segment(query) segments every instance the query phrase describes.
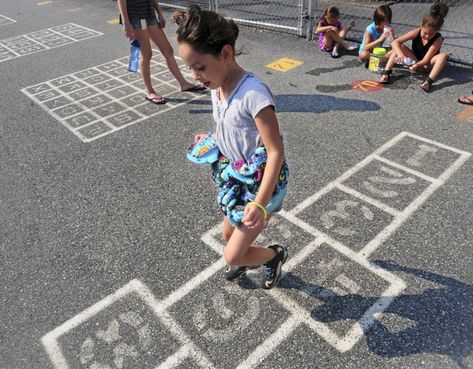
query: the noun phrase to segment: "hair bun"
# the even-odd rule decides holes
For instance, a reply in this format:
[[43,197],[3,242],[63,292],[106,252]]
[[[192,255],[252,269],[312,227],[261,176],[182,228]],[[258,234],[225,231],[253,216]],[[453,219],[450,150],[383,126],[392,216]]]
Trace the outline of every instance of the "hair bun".
[[433,4],[430,10],[430,15],[437,17],[442,17],[443,19],[447,15],[449,10],[447,5],[444,3],[438,2],[434,4]]
[[172,14],[172,18],[175,23],[180,26],[182,24],[186,21],[186,13],[183,11],[177,11]]

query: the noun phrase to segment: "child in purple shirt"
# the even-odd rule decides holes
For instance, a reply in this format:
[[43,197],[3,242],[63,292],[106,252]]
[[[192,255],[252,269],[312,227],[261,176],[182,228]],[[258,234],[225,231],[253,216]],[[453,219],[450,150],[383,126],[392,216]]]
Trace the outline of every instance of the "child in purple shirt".
[[344,40],[347,33],[351,28],[355,26],[355,22],[353,20],[349,26],[343,28],[339,20],[341,14],[336,6],[331,6],[325,10],[322,16],[319,20],[316,27],[316,31],[319,35],[318,40],[318,45],[321,50],[326,52],[330,52],[333,58],[337,58],[341,56],[338,51],[340,46],[351,51],[355,48],[347,45]]

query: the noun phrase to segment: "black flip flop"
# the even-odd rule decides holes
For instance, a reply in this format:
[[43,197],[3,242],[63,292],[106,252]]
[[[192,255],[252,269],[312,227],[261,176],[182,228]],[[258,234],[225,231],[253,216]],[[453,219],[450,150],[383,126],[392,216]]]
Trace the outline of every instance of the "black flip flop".
[[191,87],[186,89],[182,90],[182,92],[194,92],[203,91],[207,89],[208,88],[202,85],[195,85]]
[[159,105],[165,104],[168,101],[163,97],[160,98],[156,97],[152,98],[146,97],[145,98],[146,100],[154,104]]
[[[467,105],[473,105],[473,100],[466,96],[461,96],[463,97],[459,97],[457,101],[462,104]],[[461,101],[461,99],[465,99],[469,101]]]

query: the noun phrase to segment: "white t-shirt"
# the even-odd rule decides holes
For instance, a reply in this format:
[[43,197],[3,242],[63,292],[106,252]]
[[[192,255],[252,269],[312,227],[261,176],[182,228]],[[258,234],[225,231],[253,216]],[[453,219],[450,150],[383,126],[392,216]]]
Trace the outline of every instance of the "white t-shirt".
[[219,100],[219,96],[218,90],[212,90],[211,95],[213,107],[213,117],[217,124],[217,144],[222,154],[231,160],[246,159],[255,153],[256,148],[262,144],[254,119],[259,112],[264,108],[268,106],[275,106],[274,102],[274,98],[269,88],[258,78],[251,73],[247,73],[239,82],[228,98],[224,101]]

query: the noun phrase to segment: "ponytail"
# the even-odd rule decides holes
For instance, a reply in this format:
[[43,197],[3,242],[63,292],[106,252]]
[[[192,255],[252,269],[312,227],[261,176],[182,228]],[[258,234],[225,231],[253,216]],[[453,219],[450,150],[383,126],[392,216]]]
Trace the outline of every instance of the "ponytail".
[[440,30],[444,23],[444,19],[448,13],[449,10],[447,4],[438,2],[433,4],[430,10],[430,13],[423,18],[422,25],[423,26],[431,27],[436,30]]

